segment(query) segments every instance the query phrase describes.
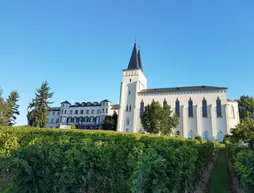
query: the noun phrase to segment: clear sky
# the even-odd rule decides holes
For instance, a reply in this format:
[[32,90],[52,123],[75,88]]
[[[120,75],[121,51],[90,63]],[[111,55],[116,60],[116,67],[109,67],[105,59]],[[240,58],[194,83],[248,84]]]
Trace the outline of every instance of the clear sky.
[[127,67],[135,38],[140,46],[143,65],[149,88],[182,86],[209,85],[228,87],[228,99],[236,99],[243,95],[249,95],[254,96],[254,0],[215,0],[211,1],[199,0],[167,0],[163,1],[141,0],[106,0],[42,0],[38,1],[30,0],[21,1],[8,0],[0,2],[0,87],[4,90],[4,98],[13,90],[17,90],[20,95],[20,114],[17,125],[26,124],[26,109],[28,104],[34,96],[35,91],[46,79],[54,92],[53,106],[58,106],[63,100],[76,101],[100,101],[107,98],[115,104],[119,100],[121,76],[122,70]]

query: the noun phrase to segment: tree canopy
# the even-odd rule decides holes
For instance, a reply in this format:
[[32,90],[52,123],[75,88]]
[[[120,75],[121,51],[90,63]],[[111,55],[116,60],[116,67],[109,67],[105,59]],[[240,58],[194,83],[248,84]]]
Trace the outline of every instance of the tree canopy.
[[103,130],[112,130],[116,131],[117,127],[117,120],[118,116],[116,112],[113,112],[115,113],[111,116],[106,116],[103,122],[102,127]]
[[249,117],[253,119],[254,119],[254,97],[247,96],[243,95],[243,97],[242,95],[238,101],[239,105],[239,112],[240,120],[243,121],[247,118]]
[[17,104],[19,97],[19,95],[17,91],[12,91],[8,97],[7,102],[6,101],[8,108],[8,125],[12,126],[13,125],[15,124],[15,120],[18,118],[15,116],[19,115],[19,109],[18,111],[19,105]]
[[157,134],[159,133],[167,135],[171,134],[173,129],[177,127],[178,123],[178,118],[173,112],[168,104],[164,100],[163,107],[161,106],[159,102],[152,101],[152,103],[145,106],[145,110],[142,116],[141,115],[141,120],[144,130],[148,132],[149,133]]
[[49,105],[53,103],[48,100],[51,99],[54,93],[52,92],[50,92],[50,88],[47,81],[45,81],[45,83],[44,81],[39,89],[36,89],[35,98],[33,98],[31,103],[29,104],[28,108],[28,112],[27,116],[28,122],[29,125],[35,127],[44,127],[45,125],[48,121],[48,111],[50,108],[50,106]]

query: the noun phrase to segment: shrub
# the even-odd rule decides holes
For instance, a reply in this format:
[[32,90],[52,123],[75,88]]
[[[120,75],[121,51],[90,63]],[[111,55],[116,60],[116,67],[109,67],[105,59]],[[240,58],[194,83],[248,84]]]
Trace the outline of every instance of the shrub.
[[[8,157],[13,175],[13,183],[10,191],[15,192],[84,192],[88,190],[92,192],[136,192],[140,189],[143,192],[184,192],[195,184],[199,179],[203,169],[211,160],[214,147],[211,142],[184,139],[165,136],[142,134],[121,133],[112,131],[97,131],[27,128],[8,128],[0,128],[0,136],[5,136],[6,132],[11,140],[10,145],[3,145],[1,157]],[[0,144],[5,144],[6,137],[0,137]]]

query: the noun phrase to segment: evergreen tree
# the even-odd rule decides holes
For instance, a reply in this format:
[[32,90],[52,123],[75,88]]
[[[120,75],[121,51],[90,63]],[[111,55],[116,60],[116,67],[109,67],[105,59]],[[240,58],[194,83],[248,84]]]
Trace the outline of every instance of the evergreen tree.
[[177,127],[178,123],[178,117],[174,114],[173,113],[170,106],[165,102],[164,103],[162,108],[159,102],[152,101],[152,103],[147,105],[143,114],[141,118],[141,120],[144,130],[148,132],[148,133],[159,134],[157,133],[166,134],[171,134],[172,130]]
[[250,118],[254,119],[254,97],[246,96],[242,95],[238,101],[239,105],[239,114],[241,122],[248,118]]
[[8,119],[7,115],[8,111],[8,107],[7,104],[2,96],[2,91],[0,88],[0,126],[7,126],[8,124]]
[[17,103],[19,98],[19,95],[17,91],[12,91],[9,96],[7,100],[8,112],[7,111],[8,120],[8,124],[11,126],[15,124],[15,121],[17,117],[15,116],[20,114],[18,110],[19,106]]
[[45,125],[48,121],[47,117],[48,115],[48,111],[50,108],[50,106],[49,105],[53,103],[48,100],[51,99],[54,93],[50,93],[50,88],[47,81],[46,81],[44,82],[43,82],[40,88],[36,90],[35,97],[29,105],[28,108],[28,112],[27,116],[28,122],[29,125],[35,127],[44,127]]

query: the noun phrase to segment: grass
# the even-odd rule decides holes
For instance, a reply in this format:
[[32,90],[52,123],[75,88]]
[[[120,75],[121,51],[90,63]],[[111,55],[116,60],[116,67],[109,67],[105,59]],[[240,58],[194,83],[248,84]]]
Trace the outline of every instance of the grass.
[[220,145],[218,158],[215,164],[214,169],[212,173],[211,180],[210,189],[210,193],[230,193],[229,179],[228,176],[227,166],[226,151],[224,147]]

